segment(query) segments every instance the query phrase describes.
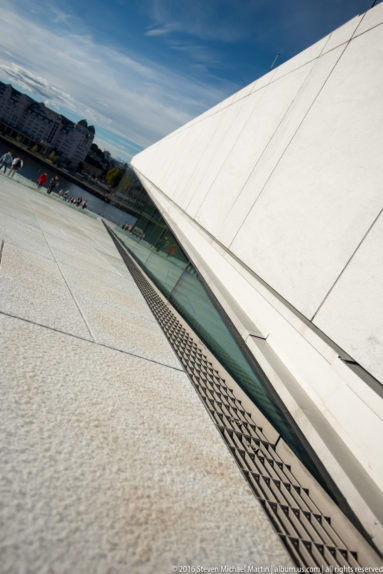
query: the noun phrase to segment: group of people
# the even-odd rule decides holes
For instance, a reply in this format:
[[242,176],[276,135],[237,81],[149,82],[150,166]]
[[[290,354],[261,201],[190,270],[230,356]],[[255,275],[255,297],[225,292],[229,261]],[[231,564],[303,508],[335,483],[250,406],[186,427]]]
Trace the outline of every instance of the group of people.
[[0,161],[0,171],[3,170],[6,175],[8,169],[8,176],[13,177],[16,172],[23,167],[23,161],[21,157],[17,155],[14,159],[12,153],[9,151],[1,156]]
[[81,196],[78,198],[72,197],[68,199],[69,202],[74,205],[78,207],[81,206],[83,210],[84,209],[87,207],[87,201],[85,200],[83,201]]
[[[70,203],[77,206],[81,206],[84,210],[87,206],[87,200],[82,200],[81,196],[77,198],[73,197],[70,197],[68,190],[61,189],[60,191],[56,192],[61,198]],[[59,187],[59,177],[56,175],[51,178],[48,185],[47,189],[47,193],[50,194]],[[47,183],[48,179],[48,173],[42,173],[38,179],[37,188],[39,189]]]
[[[8,169],[8,176],[13,177],[16,172],[23,167],[23,160],[19,155],[14,158],[9,150],[0,157],[0,173],[2,169],[6,175]],[[82,199],[81,195],[79,198],[69,197],[69,191],[62,189],[58,192],[60,197],[74,205],[81,206],[84,210],[87,206],[87,201]],[[59,178],[57,175],[50,178],[47,188],[47,193],[50,194],[59,187]],[[37,189],[40,189],[48,183],[48,174],[44,172],[40,174],[37,180]]]
[[[54,189],[58,187],[59,183],[59,177],[57,176],[53,176],[50,180],[47,189],[47,193],[50,194]],[[46,173],[42,173],[39,177],[37,181],[37,188],[39,189],[47,183],[48,179],[48,174]]]
[[[54,189],[58,187],[59,183],[59,177],[57,176],[53,176],[50,180],[47,189],[47,193],[50,194]],[[37,181],[37,188],[39,189],[47,183],[48,179],[48,174],[46,173],[42,173],[39,177]]]
[[59,197],[61,197],[64,201],[68,202],[73,205],[79,207],[81,206],[82,209],[85,209],[87,206],[87,201],[83,200],[81,196],[77,198],[73,197],[70,196],[68,190],[61,189],[59,193]]

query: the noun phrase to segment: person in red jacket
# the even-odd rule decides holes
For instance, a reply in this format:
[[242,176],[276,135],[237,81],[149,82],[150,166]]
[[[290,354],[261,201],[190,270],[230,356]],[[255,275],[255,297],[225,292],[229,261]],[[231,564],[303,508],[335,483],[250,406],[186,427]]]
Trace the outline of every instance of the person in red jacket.
[[46,173],[42,173],[38,179],[38,184],[37,189],[39,189],[44,185],[46,184],[48,177]]

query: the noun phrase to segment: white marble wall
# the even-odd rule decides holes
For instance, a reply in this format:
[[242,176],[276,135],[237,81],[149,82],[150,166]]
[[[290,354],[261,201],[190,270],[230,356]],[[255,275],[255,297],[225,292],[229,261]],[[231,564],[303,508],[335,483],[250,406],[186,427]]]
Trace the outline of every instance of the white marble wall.
[[[378,4],[373,10],[355,18],[313,46],[135,157],[132,164],[183,210],[304,315],[332,337],[368,371],[379,379],[383,379],[383,355],[366,350],[366,332],[376,346],[383,343],[383,323],[376,321],[376,314],[366,313],[362,317],[340,316],[334,325],[334,296],[328,297],[336,283],[339,298],[342,287],[351,300],[366,298],[361,282],[337,282],[350,263],[358,274],[356,253],[367,236],[382,207],[383,91],[383,6]],[[354,327],[350,333],[348,320],[353,321]],[[381,301],[368,304],[377,307]],[[373,263],[375,277],[377,265]]]
[[[383,487],[380,448],[376,437],[383,433],[383,410],[380,398],[342,364],[337,349],[315,333],[315,327],[383,384],[383,218],[382,213],[383,145],[383,3],[357,17],[300,54],[133,158],[137,173],[260,362],[314,448],[339,482],[346,463],[327,449],[335,436],[363,467],[379,490]],[[379,519],[374,518],[372,490],[360,496],[370,500],[363,511],[355,493],[356,474],[350,473],[352,484],[345,496],[364,518],[366,528],[372,533]],[[289,385],[270,359],[271,353],[295,381]],[[325,424],[308,418],[309,404],[315,405]],[[256,345],[253,335],[265,337],[267,350]]]

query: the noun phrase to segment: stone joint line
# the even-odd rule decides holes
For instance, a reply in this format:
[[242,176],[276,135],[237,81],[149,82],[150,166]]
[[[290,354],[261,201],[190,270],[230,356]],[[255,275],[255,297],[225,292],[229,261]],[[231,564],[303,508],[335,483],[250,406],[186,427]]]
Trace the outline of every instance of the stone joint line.
[[116,347],[100,342],[96,340],[90,339],[56,328],[14,314],[0,311],[0,315],[2,315],[28,323],[66,336],[81,340],[82,341],[120,353],[145,361],[170,369],[180,372],[185,372],[183,368],[178,368],[172,365],[150,358]]

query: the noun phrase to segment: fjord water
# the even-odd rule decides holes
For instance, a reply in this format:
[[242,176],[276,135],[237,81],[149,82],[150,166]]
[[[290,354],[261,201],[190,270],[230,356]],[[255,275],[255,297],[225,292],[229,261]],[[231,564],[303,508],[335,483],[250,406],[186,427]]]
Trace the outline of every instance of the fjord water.
[[[109,204],[75,184],[69,181],[64,177],[59,174],[59,185],[58,189],[68,190],[70,195],[77,198],[81,196],[83,200],[86,200],[88,209],[93,212],[106,218],[114,223],[121,224],[126,222],[133,225],[136,220],[135,217]],[[51,169],[35,158],[31,158],[25,155],[15,147],[8,143],[0,140],[0,157],[9,150],[15,158],[20,155],[23,160],[23,167],[19,172],[22,176],[36,183],[40,174],[44,172],[48,174],[48,181],[56,174],[53,165]]]

